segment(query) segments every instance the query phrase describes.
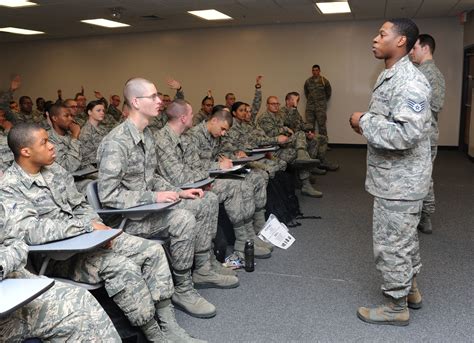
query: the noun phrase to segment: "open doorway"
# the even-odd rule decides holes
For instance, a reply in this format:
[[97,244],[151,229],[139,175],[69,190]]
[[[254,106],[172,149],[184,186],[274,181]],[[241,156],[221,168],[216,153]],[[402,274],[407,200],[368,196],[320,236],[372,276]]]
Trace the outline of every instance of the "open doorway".
[[472,106],[474,86],[474,45],[465,48],[464,55],[463,78],[461,112],[461,118],[459,136],[459,149],[467,153],[470,157],[474,157],[474,118],[472,112]]

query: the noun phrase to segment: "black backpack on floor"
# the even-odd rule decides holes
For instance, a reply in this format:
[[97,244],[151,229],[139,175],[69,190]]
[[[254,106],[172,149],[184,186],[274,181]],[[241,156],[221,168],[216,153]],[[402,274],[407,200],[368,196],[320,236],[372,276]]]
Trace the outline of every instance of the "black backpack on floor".
[[214,251],[217,261],[224,262],[225,258],[227,255],[227,245],[233,245],[235,241],[235,236],[232,224],[229,219],[223,204],[219,204],[218,225],[216,235],[213,241],[214,245]]
[[273,213],[282,223],[288,223],[301,214],[299,202],[295,192],[294,176],[290,173],[285,171],[278,171],[273,178],[270,179],[267,188],[266,218]]

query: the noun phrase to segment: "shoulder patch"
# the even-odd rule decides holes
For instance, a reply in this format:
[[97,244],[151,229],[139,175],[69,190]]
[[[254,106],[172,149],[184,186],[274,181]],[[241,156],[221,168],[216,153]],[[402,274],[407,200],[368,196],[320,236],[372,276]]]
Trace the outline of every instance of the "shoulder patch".
[[408,99],[407,102],[408,107],[410,107],[414,112],[419,113],[424,110],[425,106],[425,101],[417,102],[411,99]]

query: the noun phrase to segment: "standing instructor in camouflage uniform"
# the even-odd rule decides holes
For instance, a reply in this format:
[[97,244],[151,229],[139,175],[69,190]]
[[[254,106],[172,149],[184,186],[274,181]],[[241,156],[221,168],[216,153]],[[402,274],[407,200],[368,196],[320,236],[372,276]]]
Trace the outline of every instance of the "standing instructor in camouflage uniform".
[[304,92],[307,99],[306,112],[306,121],[311,124],[314,128],[318,127],[318,133],[321,135],[328,136],[326,127],[327,115],[327,103],[331,97],[332,91],[330,83],[327,79],[320,74],[320,65],[313,65],[312,70],[312,77],[307,79],[304,85]]
[[[445,80],[443,75],[436,65],[433,56],[435,48],[435,41],[433,37],[427,34],[421,34],[410,53],[411,61],[417,65],[419,69],[427,79],[432,89],[432,95],[430,104],[431,114],[430,140],[431,148],[431,158],[433,164],[437,154],[439,132],[438,127],[438,116],[444,104],[445,90]],[[432,234],[431,216],[435,211],[435,198],[433,184],[433,179],[431,179],[429,192],[423,201],[423,205],[421,219],[418,228],[422,233]]]
[[367,138],[368,144],[366,190],[374,196],[373,223],[373,244],[376,266],[381,271],[383,279],[382,291],[390,300],[388,304],[373,308],[359,307],[357,314],[362,321],[375,324],[409,325],[409,308],[421,309],[421,296],[417,288],[415,278],[421,267],[417,229],[423,199],[428,191],[431,173],[430,144],[428,134],[431,119],[430,106],[431,89],[426,79],[409,60],[407,55],[414,45],[418,36],[418,27],[410,19],[394,19],[384,23],[373,41],[373,52],[376,58],[385,60],[385,69],[379,76],[374,87],[368,111],[352,113],[350,124],[353,130]]

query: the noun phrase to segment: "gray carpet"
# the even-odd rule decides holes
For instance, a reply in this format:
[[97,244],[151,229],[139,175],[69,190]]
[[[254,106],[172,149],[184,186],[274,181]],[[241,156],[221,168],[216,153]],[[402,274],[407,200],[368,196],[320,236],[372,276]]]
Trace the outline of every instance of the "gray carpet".
[[319,189],[325,193],[322,199],[300,198],[302,210],[306,214],[322,215],[322,220],[302,220],[302,226],[290,230],[297,240],[288,251],[276,249],[271,259],[258,261],[254,273],[239,272],[240,287],[230,290],[207,289],[199,292],[217,307],[218,315],[211,319],[196,319],[177,310],[177,317],[180,324],[195,336],[213,342],[474,342],[474,337],[474,251],[474,166],[462,153],[455,151],[440,151],[435,164],[435,190],[437,198],[437,211],[432,220],[434,235],[420,235],[421,254],[423,267],[418,280],[423,296],[423,309],[410,311],[410,325],[406,327],[376,326],[364,323],[356,317],[356,307],[379,304],[384,300],[380,290],[381,279],[373,263],[371,232],[372,198],[364,191],[365,164],[365,149],[334,148],[328,156],[341,165],[341,169],[319,178]]

